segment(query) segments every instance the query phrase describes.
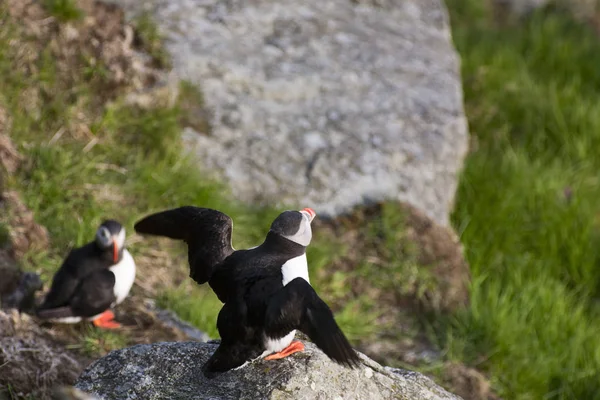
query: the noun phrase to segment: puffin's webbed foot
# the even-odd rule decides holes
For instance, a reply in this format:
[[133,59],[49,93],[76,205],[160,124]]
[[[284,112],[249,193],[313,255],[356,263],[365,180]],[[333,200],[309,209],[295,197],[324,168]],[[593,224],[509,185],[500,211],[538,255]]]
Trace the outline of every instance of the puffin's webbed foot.
[[114,321],[115,316],[113,312],[109,310],[107,310],[95,319],[93,321],[94,326],[105,329],[114,329],[122,327],[118,322]]
[[277,353],[272,354],[266,357],[265,356],[265,360],[272,360],[281,359],[291,355],[297,352],[303,351],[305,348],[302,342],[298,341],[293,341],[290,345],[281,351]]

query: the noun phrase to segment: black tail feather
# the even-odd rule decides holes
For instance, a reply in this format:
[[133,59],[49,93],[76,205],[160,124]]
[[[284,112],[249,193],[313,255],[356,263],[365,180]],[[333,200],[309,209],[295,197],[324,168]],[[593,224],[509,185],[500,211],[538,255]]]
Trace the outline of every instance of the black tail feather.
[[316,293],[310,284],[302,278],[295,278],[282,289],[271,299],[267,309],[266,320],[266,332],[271,337],[281,337],[294,329],[298,329],[309,337],[326,355],[336,362],[351,368],[356,367],[359,363],[360,359],[337,324],[333,314],[328,306]]

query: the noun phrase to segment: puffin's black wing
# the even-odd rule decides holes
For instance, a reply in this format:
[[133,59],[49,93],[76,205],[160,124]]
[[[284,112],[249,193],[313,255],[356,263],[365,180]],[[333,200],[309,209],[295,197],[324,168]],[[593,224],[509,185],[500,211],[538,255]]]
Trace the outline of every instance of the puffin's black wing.
[[74,316],[87,317],[91,317],[101,313],[108,309],[115,300],[114,292],[115,276],[110,270],[106,269],[97,271],[89,275],[84,279],[80,283],[69,300],[68,305],[59,307],[39,309],[37,315],[41,318],[61,318]]
[[271,298],[267,307],[265,326],[265,333],[271,337],[281,337],[295,329],[302,331],[327,355],[336,362],[351,367],[356,366],[359,360],[358,356],[351,346],[336,322],[332,312],[328,306],[317,294],[309,283],[301,278],[295,278],[280,290],[276,295]]
[[76,267],[73,263],[73,251],[67,257],[55,275],[54,275],[51,287],[42,304],[40,305],[39,310],[50,309],[68,305],[69,301],[75,292],[81,281],[81,277],[76,273],[74,273]]
[[101,270],[92,274],[84,280],[76,292],[71,302],[71,307],[75,315],[79,315],[85,317],[91,317],[101,313],[108,309],[116,299],[114,294],[115,276],[110,270]]
[[134,227],[137,233],[164,236],[185,241],[188,246],[188,259],[190,267],[190,277],[200,284],[207,282],[210,278],[216,266],[234,251],[231,244],[231,238],[233,223],[230,217],[223,213],[213,209],[185,206],[149,215],[137,222]]

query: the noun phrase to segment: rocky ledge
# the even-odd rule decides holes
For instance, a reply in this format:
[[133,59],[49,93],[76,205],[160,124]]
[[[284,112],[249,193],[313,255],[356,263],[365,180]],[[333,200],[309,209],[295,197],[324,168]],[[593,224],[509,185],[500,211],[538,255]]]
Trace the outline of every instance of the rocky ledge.
[[259,360],[238,370],[230,371],[210,380],[204,377],[201,370],[203,364],[219,345],[214,341],[207,343],[187,342],[159,343],[147,345],[139,345],[112,352],[90,365],[79,378],[75,386],[102,399],[196,399],[352,399],[459,400],[460,398],[448,392],[420,373],[381,366],[359,352],[362,361],[357,369],[349,369],[333,362],[312,343],[305,342],[307,350],[282,360],[269,361]]

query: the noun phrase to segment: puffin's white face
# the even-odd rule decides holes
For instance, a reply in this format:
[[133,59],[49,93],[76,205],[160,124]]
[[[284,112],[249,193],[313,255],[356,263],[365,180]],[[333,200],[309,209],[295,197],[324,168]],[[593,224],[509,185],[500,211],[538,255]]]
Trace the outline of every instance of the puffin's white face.
[[122,228],[114,239],[116,241],[117,247],[119,250],[123,249],[125,243],[126,235],[125,228]]
[[298,229],[296,233],[292,235],[282,235],[286,238],[294,242],[306,247],[310,244],[312,237],[311,221],[315,218],[316,214],[311,208],[306,208],[298,212],[303,216],[299,224]]

